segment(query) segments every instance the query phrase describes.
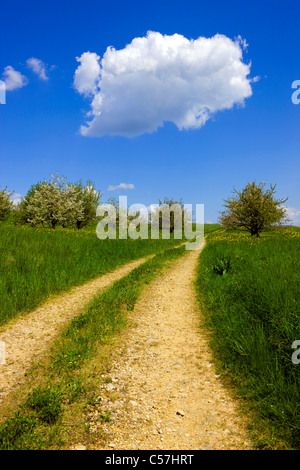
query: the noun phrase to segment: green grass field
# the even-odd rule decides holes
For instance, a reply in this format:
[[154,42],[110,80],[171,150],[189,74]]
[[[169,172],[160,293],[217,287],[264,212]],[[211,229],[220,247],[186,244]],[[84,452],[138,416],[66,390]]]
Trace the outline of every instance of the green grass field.
[[[106,345],[113,347],[113,339],[117,334],[127,324],[127,312],[132,309],[142,293],[145,286],[157,276],[173,261],[185,254],[185,246],[176,248],[166,249],[141,265],[96,296],[87,306],[82,314],[74,318],[66,328],[62,336],[57,339],[52,347],[50,360],[46,363],[41,363],[34,368],[32,379],[34,386],[19,405],[11,417],[3,421],[0,426],[0,450],[31,450],[58,449],[67,444],[69,439],[74,439],[74,428],[71,422],[74,418],[74,410],[79,408],[80,426],[76,424],[79,429],[79,439],[90,439],[88,430],[84,426],[84,410],[87,405],[93,403],[97,396],[97,389],[101,368],[106,366],[107,358],[97,359],[97,370],[89,365],[100,349]],[[102,418],[109,419],[109,415]]]
[[[96,235],[95,227],[89,230],[47,229],[38,229],[0,223],[0,325],[5,323],[19,314],[33,309],[50,296],[113,270],[122,265],[139,258],[162,251],[180,244],[184,240],[154,240],[148,239],[128,240],[99,240]],[[219,225],[206,225],[206,231],[215,230]]]
[[244,232],[231,231],[216,232],[207,236],[207,243],[200,257],[196,284],[199,299],[207,326],[211,332],[211,342],[219,370],[236,385],[239,395],[254,412],[253,432],[259,448],[300,448],[300,366],[292,362],[292,343],[296,340],[300,340],[300,229],[287,227],[279,231],[263,233],[261,239],[257,239]]
[[95,230],[65,230],[38,229],[18,227],[0,224],[0,325],[22,312],[31,310],[38,306],[41,302],[51,295],[80,284],[99,275],[104,274],[124,264],[147,255],[158,252],[181,242],[181,240],[98,240]]

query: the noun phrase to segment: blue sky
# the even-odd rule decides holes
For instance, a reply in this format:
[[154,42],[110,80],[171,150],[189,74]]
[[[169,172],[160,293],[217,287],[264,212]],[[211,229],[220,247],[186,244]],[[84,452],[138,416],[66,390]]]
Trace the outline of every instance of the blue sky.
[[[6,91],[6,105],[0,105],[0,185],[24,196],[31,185],[57,172],[71,181],[92,179],[106,201],[111,196],[128,195],[128,203],[154,204],[166,196],[183,199],[187,204],[205,204],[205,221],[216,222],[224,198],[229,197],[234,186],[241,189],[248,181],[258,180],[277,184],[277,197],[289,197],[287,204],[295,220],[300,226],[299,155],[300,106],[292,103],[292,82],[300,79],[299,1],[189,1],[165,0],[120,2],[47,0],[42,2],[29,2],[7,2],[1,6],[0,55],[0,79],[5,80],[5,70],[9,67],[25,76],[23,86]],[[218,111],[200,128],[180,130],[173,122],[166,122],[151,133],[146,132],[136,136],[112,135],[90,136],[82,135],[79,128],[87,122],[85,113],[90,112],[91,100],[78,92],[73,86],[74,74],[80,63],[76,59],[86,52],[96,53],[101,59],[109,46],[121,51],[137,37],[146,37],[148,30],[171,36],[177,33],[190,40],[201,37],[210,38],[220,33],[233,41],[240,35],[249,45],[243,52],[243,64],[251,63],[250,78],[260,77],[251,83],[252,96],[246,98],[244,105]],[[30,57],[45,63],[46,81],[29,62]],[[108,191],[108,186],[117,186],[121,183],[134,185],[134,189]]]

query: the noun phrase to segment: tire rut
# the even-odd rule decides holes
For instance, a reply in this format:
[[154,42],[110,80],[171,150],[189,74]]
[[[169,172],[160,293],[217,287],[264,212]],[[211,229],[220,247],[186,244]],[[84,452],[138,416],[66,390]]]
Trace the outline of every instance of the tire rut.
[[0,339],[2,346],[5,345],[5,359],[4,363],[0,363],[0,404],[4,397],[24,383],[26,375],[36,360],[40,360],[47,351],[55,339],[61,332],[63,327],[74,317],[80,314],[88,302],[101,290],[109,286],[114,282],[118,280],[143,263],[153,255],[133,261],[97,278],[78,286],[72,288],[66,293],[53,296],[39,307],[34,310],[15,319],[0,329]]
[[[202,321],[193,284],[199,255],[199,251],[190,251],[174,263],[168,271],[146,288],[129,319],[130,325],[121,334],[110,371],[103,378],[103,384],[99,391],[99,405],[88,414],[87,419],[91,433],[101,430],[106,436],[88,448],[93,450],[166,449],[170,450],[193,449],[250,449],[251,445],[247,431],[245,419],[239,409],[239,405],[229,391],[223,384],[214,367],[206,333],[201,325]],[[99,413],[109,416],[112,421],[99,424]]]

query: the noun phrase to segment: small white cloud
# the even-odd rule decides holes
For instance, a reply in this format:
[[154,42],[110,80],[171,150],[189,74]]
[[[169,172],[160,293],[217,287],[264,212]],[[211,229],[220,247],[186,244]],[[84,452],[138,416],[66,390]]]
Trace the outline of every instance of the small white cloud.
[[27,66],[35,73],[37,74],[40,79],[46,81],[48,80],[48,76],[46,74],[46,66],[43,61],[37,58],[32,57],[26,61]]
[[261,78],[260,76],[256,76],[250,79],[251,84],[252,83],[255,83],[259,81]]
[[12,91],[16,89],[21,88],[27,85],[28,81],[26,77],[16,70],[11,66],[6,66],[4,70],[3,75],[5,86],[6,91]]
[[10,198],[14,205],[17,205],[20,201],[21,203],[22,197],[22,195],[17,193],[15,194],[14,194],[10,197],[12,198]]
[[300,226],[300,210],[299,210],[295,208],[286,206],[285,208],[288,219],[290,219],[290,223],[297,226]]
[[135,189],[135,186],[132,184],[124,183],[120,183],[120,184],[116,186],[110,185],[107,187],[108,191],[113,191],[119,189],[123,189],[125,190],[130,189]]
[[180,130],[201,128],[216,112],[232,108],[236,105],[243,105],[246,99],[252,95],[250,72],[251,63],[247,64],[243,62],[243,52],[247,47],[246,41],[239,36],[234,41],[224,35],[218,34],[210,38],[200,37],[195,40],[190,40],[178,33],[170,36],[151,31],[144,37],[136,37],[123,49],[117,50],[109,46],[101,59],[95,52],[86,52],[76,59],[80,64],[75,72],[73,86],[80,94],[91,99],[91,108],[87,116],[91,120],[81,127],[81,134],[87,136],[120,135],[129,137],[155,131],[166,122],[173,122]]

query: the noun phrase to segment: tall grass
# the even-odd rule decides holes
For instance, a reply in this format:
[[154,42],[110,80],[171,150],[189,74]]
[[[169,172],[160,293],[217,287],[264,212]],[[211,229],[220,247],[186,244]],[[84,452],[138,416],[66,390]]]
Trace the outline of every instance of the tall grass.
[[208,326],[212,333],[212,346],[215,351],[218,365],[236,384],[240,396],[244,398],[256,413],[256,437],[258,446],[276,448],[300,448],[300,365],[294,364],[291,358],[293,352],[292,343],[296,340],[300,340],[300,231],[287,228],[280,231],[267,233],[258,240],[241,232],[221,232],[209,235],[206,246],[201,254],[196,284],[200,303]]
[[[5,323],[22,312],[30,311],[51,295],[57,293],[101,275],[131,261],[172,247],[180,244],[183,240],[146,239],[128,240],[101,240],[97,238],[95,228],[90,230],[46,229],[36,229],[28,227],[22,227],[1,223],[0,228],[0,325]],[[205,231],[214,230],[218,226],[205,225]]]
[[37,306],[50,295],[80,284],[88,280],[112,270],[130,261],[162,250],[180,243],[182,240],[98,240],[95,231],[48,230],[18,227],[0,224],[0,324],[3,324],[21,312],[31,310]]

